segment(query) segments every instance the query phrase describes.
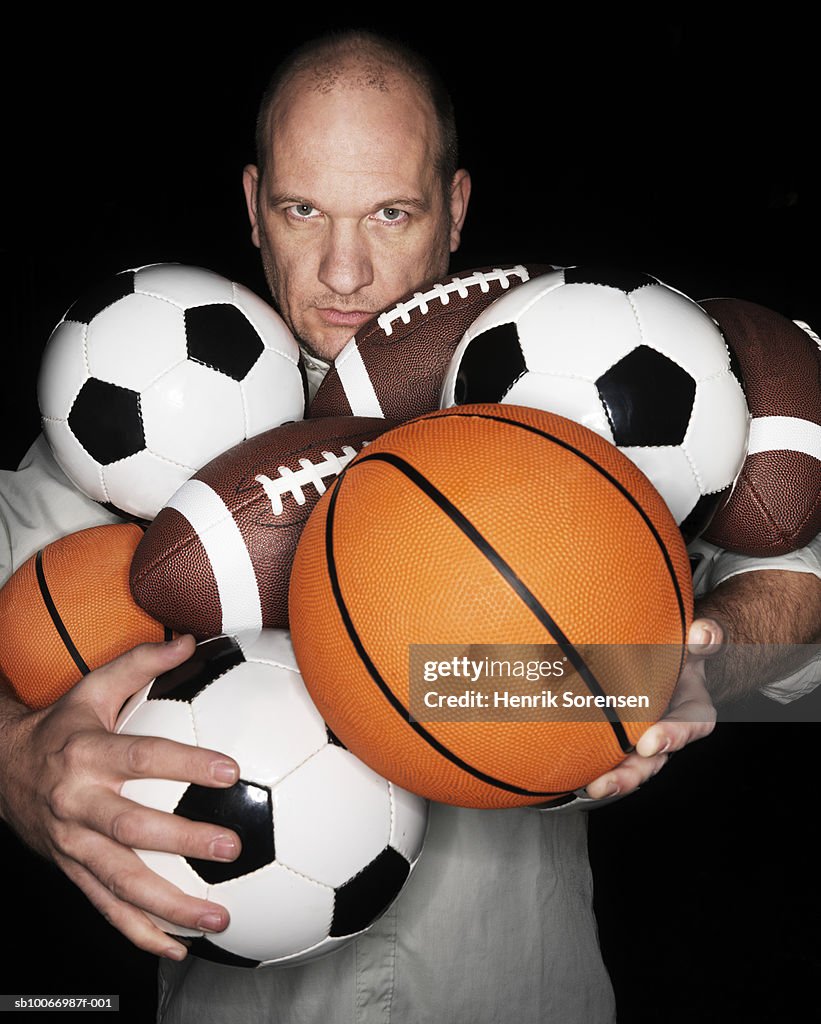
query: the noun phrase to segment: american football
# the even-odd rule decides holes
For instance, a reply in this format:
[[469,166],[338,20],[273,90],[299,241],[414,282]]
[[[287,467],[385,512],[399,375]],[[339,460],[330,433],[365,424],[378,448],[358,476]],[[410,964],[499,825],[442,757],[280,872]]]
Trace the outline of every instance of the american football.
[[343,348],[318,389],[309,409],[309,416],[331,416],[340,415],[381,416],[401,422],[438,409],[441,384],[452,355],[463,334],[481,311],[512,288],[553,269],[550,265],[506,265],[470,270],[451,275],[423,290],[414,292],[365,324]]
[[134,554],[129,579],[135,602],[169,628],[204,639],[224,632],[286,626],[289,577],[296,544],[308,515],[329,483],[365,445],[394,424],[380,418],[340,417],[285,423],[237,445],[213,459],[178,490],[147,529]]
[[821,530],[821,352],[814,338],[795,322],[763,306],[732,298],[714,298],[699,303],[719,324],[739,366],[752,419],[746,457],[730,499],[715,515],[703,538],[726,549],[753,556],[770,556],[785,553],[806,545]]

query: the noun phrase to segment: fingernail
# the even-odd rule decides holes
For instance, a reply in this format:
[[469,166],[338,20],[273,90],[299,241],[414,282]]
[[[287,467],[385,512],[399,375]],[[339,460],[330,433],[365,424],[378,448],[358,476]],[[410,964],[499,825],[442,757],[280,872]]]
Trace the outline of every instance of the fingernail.
[[183,948],[175,946],[176,947],[169,947],[164,950],[162,954],[165,957],[177,961],[182,961],[187,954],[187,950]]
[[612,782],[607,785],[604,795],[604,798],[617,795],[620,791],[620,787],[616,782]]
[[691,628],[689,640],[690,643],[696,645],[702,645],[709,644],[711,637],[709,631],[703,626],[694,624]]
[[238,772],[236,767],[230,762],[217,762],[211,765],[210,772],[215,781],[232,784],[236,782],[238,777]]
[[237,845],[235,841],[229,837],[219,837],[212,842],[211,847],[211,853],[216,859],[228,861],[235,859],[237,852]]
[[197,927],[204,931],[217,931],[222,930],[224,923],[220,914],[216,913],[206,913],[197,921]]

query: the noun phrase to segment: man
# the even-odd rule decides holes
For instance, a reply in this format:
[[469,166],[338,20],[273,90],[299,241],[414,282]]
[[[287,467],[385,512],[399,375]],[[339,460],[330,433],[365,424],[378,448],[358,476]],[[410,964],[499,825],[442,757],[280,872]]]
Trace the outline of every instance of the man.
[[[195,857],[230,860],[238,854],[238,837],[227,831],[138,808],[118,794],[124,779],[148,774],[225,787],[237,778],[237,765],[217,752],[188,748],[161,740],[115,737],[110,731],[122,702],[152,677],[189,657],[194,643],[186,637],[167,645],[139,648],[91,675],[52,710],[30,714],[7,695],[0,704],[0,805],[4,817],[34,848],[54,860],[113,924],[138,946],[161,957],[160,1018],[166,1021],[445,1021],[550,1020],[594,1024],[614,1019],[613,995],[596,941],[584,814],[577,805],[558,811],[477,811],[434,805],[424,857],[399,900],[364,937],[322,961],[290,969],[250,972],[185,958],[185,946],[164,934],[147,915],[153,913],[184,927],[223,928],[227,920],[222,907],[185,896],[141,865],[131,846],[173,850]],[[455,138],[446,101],[421,64],[381,41],[357,36],[297,56],[267,94],[260,119],[258,163],[243,175],[251,226],[276,303],[307,351],[313,384],[359,324],[422,281],[441,276],[459,243],[470,194],[470,177],[455,165]],[[588,788],[588,798],[624,795],[658,771],[671,752],[711,731],[713,714],[699,661],[686,668],[670,715],[642,737],[636,754]],[[36,495],[67,490],[41,443],[21,473],[3,481],[4,512],[14,540],[26,501],[36,519]],[[821,608],[821,583],[807,567],[771,575],[776,594],[800,592],[804,606]],[[690,638],[710,650],[720,643],[722,604],[718,599]],[[76,506],[61,532],[106,520],[107,514],[76,497]],[[734,608],[733,630],[742,629],[756,594]],[[742,665],[731,685],[753,686]],[[720,585],[729,594],[735,591],[735,575]]]

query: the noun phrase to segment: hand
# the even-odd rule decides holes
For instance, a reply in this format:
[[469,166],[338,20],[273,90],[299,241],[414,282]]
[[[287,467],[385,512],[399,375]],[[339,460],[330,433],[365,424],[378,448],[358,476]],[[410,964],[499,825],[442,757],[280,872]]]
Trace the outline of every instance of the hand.
[[690,629],[688,639],[688,656],[664,717],[644,732],[637,742],[634,753],[629,755],[614,769],[590,783],[586,788],[587,797],[597,799],[626,795],[636,790],[663,767],[672,753],[681,749],[689,743],[711,734],[715,724],[716,712],[705,684],[704,660],[720,649],[723,639],[721,627],[712,619],[695,619]]
[[0,745],[0,789],[3,817],[33,849],[55,862],[111,924],[144,951],[182,960],[187,947],[166,935],[147,915],[152,913],[176,925],[213,931],[226,928],[228,912],[216,903],[188,896],[146,867],[131,847],[167,851],[203,859],[231,861],[239,854],[239,840],[234,832],[143,807],[119,795],[127,778],[159,777],[219,787],[229,787],[238,778],[238,765],[225,755],[159,738],[118,735],[112,731],[124,701],[158,675],[185,661],[194,651],[195,642],[189,635],[166,644],[143,644],[90,674],[50,707],[39,711],[27,710],[7,695],[0,703],[3,736]]

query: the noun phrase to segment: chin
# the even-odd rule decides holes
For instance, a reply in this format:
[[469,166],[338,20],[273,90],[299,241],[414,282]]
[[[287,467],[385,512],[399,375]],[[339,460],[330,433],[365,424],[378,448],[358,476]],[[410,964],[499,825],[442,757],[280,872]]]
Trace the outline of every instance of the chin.
[[352,330],[346,329],[323,334],[320,338],[306,338],[301,335],[297,336],[304,348],[311,354],[323,360],[331,362],[336,358],[355,332]]

